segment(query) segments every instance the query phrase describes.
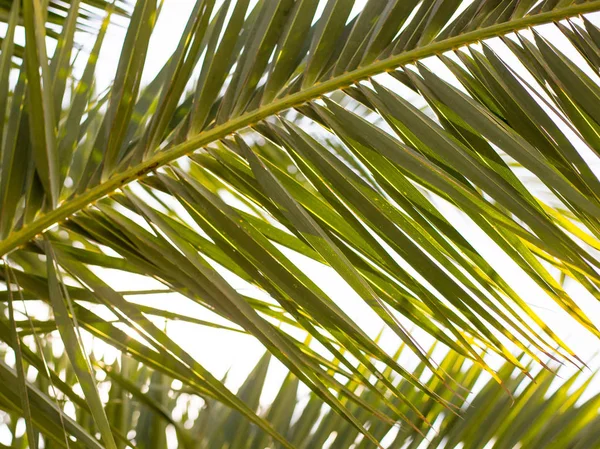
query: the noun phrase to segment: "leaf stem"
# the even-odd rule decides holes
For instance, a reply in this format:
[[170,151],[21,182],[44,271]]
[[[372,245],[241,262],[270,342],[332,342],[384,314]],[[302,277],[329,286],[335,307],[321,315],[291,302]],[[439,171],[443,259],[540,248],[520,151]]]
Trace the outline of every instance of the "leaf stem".
[[116,175],[76,197],[63,203],[57,208],[41,216],[19,230],[10,234],[0,244],[0,257],[26,243],[36,236],[87,206],[156,169],[211,143],[270,116],[315,99],[328,93],[406,64],[489,38],[543,24],[557,21],[571,17],[600,10],[600,0],[591,1],[530,16],[472,31],[377,61],[365,66],[313,85],[296,93],[289,95],[257,109],[246,113],[211,129],[201,132],[187,141],[162,152]]

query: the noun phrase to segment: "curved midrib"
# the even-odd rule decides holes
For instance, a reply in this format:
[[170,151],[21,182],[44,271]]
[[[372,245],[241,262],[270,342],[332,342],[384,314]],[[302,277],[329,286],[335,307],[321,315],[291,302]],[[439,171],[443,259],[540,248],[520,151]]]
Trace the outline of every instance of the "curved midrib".
[[600,10],[600,0],[596,0],[527,17],[469,32],[393,56],[343,74],[312,86],[294,94],[287,96],[255,110],[244,114],[212,129],[202,132],[183,143],[155,155],[151,158],[115,176],[71,200],[67,201],[52,211],[40,217],[20,230],[11,234],[0,243],[0,256],[4,255],[27,242],[48,228],[66,219],[71,215],[153,170],[192,152],[197,149],[272,115],[317,98],[325,94],[350,85],[358,81],[418,60],[488,38],[530,27]]

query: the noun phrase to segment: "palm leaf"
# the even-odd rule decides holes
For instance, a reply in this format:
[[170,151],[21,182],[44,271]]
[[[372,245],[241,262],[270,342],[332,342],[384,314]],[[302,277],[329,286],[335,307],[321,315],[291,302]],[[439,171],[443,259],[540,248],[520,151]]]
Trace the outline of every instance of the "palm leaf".
[[[60,30],[66,23],[73,10],[75,11],[75,15],[80,30],[86,30],[90,31],[94,29],[94,24],[99,18],[99,11],[104,10],[112,2],[108,2],[101,0],[90,0],[82,2],[76,1],[68,1],[66,2],[54,0],[48,1],[48,10],[46,15],[48,31],[55,36],[58,36],[57,29]],[[0,3],[0,21],[7,22],[12,8],[16,2],[12,0],[2,0]],[[117,1],[114,6],[117,13],[125,17],[129,15],[129,11],[131,7],[128,1]]]
[[[434,431],[423,424],[414,428],[403,423],[383,422],[370,413],[351,406],[358,418],[388,448],[402,448],[461,446],[478,449],[494,444],[501,448],[526,447],[596,447],[600,441],[597,433],[599,397],[593,385],[595,375],[562,367],[557,368],[563,380],[556,384],[554,374],[545,369],[537,370],[531,380],[507,361],[496,369],[511,397],[479,366],[468,358],[451,351],[441,355],[439,363],[466,393],[461,397],[452,395],[438,379],[430,376],[425,363],[418,364],[413,372],[460,409],[460,416],[451,413],[437,402],[425,397],[405,379],[398,379],[398,388],[416,401],[429,420],[436,423]],[[198,398],[185,388],[173,387],[172,378],[148,369],[130,358],[124,357],[119,362],[107,365],[101,360],[94,362],[105,371],[110,382],[110,397],[107,407],[114,430],[121,422],[121,432],[137,436],[124,443],[137,447],[166,448],[166,429],[169,424],[176,429],[177,447],[249,449],[276,446],[269,435],[247,421],[239,413],[208,397]],[[237,395],[257,413],[272,422],[280,434],[298,447],[367,448],[375,447],[351,425],[333,411],[315,395],[299,388],[298,379],[288,372],[277,390],[268,379],[272,363],[270,354],[264,354],[238,389]],[[347,379],[345,385],[382,414],[390,413],[389,407],[370,392],[359,388],[359,382]],[[401,363],[409,362],[413,357],[404,345],[394,356]],[[5,372],[9,382],[16,382],[16,373],[0,364],[0,374]],[[21,410],[13,392],[0,386],[14,402],[14,412],[17,417]],[[40,386],[28,385],[34,401],[39,401]],[[265,406],[260,398],[266,393],[274,397],[273,402]],[[76,432],[76,424],[66,417],[65,425]],[[37,423],[44,423],[40,414],[33,413]],[[409,408],[397,403],[409,416]],[[48,426],[56,416],[48,414]],[[435,348],[430,346],[427,353],[432,354]]]
[[[131,5],[126,1],[106,2],[102,0],[92,0],[84,2],[78,1],[67,2],[51,0],[47,5],[43,19],[45,23],[45,35],[57,42],[58,46],[57,54],[64,57],[53,58],[57,61],[61,60],[64,64],[69,62],[71,48],[73,44],[74,30],[86,33],[97,33],[102,19],[101,11],[111,7],[115,14],[125,18],[130,15]],[[25,20],[23,7],[20,1],[4,0],[0,2],[0,23],[11,23],[13,9],[16,8],[15,25],[24,26]],[[10,52],[2,52],[7,55],[9,62],[14,55],[17,59],[13,59],[11,63],[18,64],[25,58],[25,50],[22,40],[16,41],[9,31],[0,37],[0,45],[13,46]],[[80,48],[79,44],[75,43],[76,48]]]
[[[370,1],[352,18],[353,1],[277,1],[197,1],[174,53],[149,85],[140,84],[158,6],[153,0],[135,3],[112,87],[104,94],[93,93],[93,73],[111,11],[109,7],[81,79],[71,81],[77,1],[65,19],[56,53],[48,60],[44,2],[35,0],[24,7],[25,65],[11,67],[12,30],[2,46],[0,82],[3,118],[0,251],[14,276],[3,276],[7,287],[50,304],[62,335],[76,335],[78,327],[192,389],[237,410],[286,447],[294,443],[228,389],[146,317],[148,312],[116,290],[108,277],[94,272],[98,267],[147,277],[253,335],[321,400],[373,445],[382,437],[358,417],[366,412],[387,418],[354,390],[359,386],[391,410],[390,421],[404,420],[420,431],[432,422],[420,400],[434,401],[446,414],[455,411],[453,380],[406,329],[409,322],[471,360],[510,390],[505,378],[480,355],[482,346],[527,373],[529,369],[514,354],[520,350],[540,365],[549,357],[581,365],[579,358],[518,294],[511,280],[502,277],[464,230],[453,224],[437,205],[456,209],[501,250],[580,326],[599,337],[600,331],[559,282],[568,276],[598,299],[600,215],[599,183],[593,169],[599,146],[598,29],[591,14],[600,9],[599,1],[476,0]],[[435,388],[392,357],[348,315],[346,308],[288,257],[299,253],[337,273],[433,374]],[[95,368],[82,370],[86,356],[75,340],[69,353],[105,444],[111,445],[108,419],[94,386]],[[102,319],[84,300],[104,305],[118,320]],[[544,25],[572,43],[572,53],[558,47]],[[353,378],[352,389],[335,377],[340,371]],[[400,375],[421,397],[393,382]],[[10,71],[19,71],[17,83],[8,83]],[[75,292],[68,311],[62,301]],[[10,21],[14,27],[19,13],[14,8]],[[307,334],[320,348],[302,341]],[[71,83],[75,95],[65,95]]]

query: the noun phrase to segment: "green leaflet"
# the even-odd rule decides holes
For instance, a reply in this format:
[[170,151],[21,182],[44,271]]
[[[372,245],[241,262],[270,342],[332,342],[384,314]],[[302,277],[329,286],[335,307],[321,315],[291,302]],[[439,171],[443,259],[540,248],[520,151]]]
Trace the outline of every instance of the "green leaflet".
[[59,331],[66,344],[65,348],[86,397],[89,402],[92,414],[102,436],[105,445],[110,449],[117,448],[100,398],[89,361],[82,347],[82,342],[76,326],[76,318],[72,313],[73,309],[68,296],[61,289],[55,263],[54,255],[50,244],[46,239],[44,246],[47,262],[49,297],[52,304]]

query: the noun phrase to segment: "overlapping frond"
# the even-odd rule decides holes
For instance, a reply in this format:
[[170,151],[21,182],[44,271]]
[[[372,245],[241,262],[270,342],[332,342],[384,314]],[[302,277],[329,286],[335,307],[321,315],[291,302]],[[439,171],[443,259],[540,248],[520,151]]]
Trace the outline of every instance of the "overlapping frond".
[[[127,1],[120,1],[110,2],[102,0],[70,1],[52,0],[48,2],[40,2],[40,6],[47,3],[47,7],[40,18],[45,24],[45,35],[53,41],[61,41],[63,45],[74,45],[68,41],[73,39],[74,32],[97,33],[101,24],[104,10],[110,8],[114,14],[125,18],[129,16],[131,9],[131,3]],[[27,2],[12,0],[2,0],[0,4],[0,22],[3,26],[16,21],[20,26],[25,24],[24,8]],[[2,53],[13,57],[13,63],[17,65],[25,58],[25,49],[21,39],[14,41],[14,34],[9,31],[0,36],[0,46],[2,46]],[[82,48],[75,43],[77,50]]]
[[[497,370],[512,395],[512,400],[493,379],[483,383],[486,374],[479,366],[470,364],[465,357],[450,352],[440,363],[466,391],[476,388],[476,393],[466,394],[464,398],[446,396],[461,410],[459,417],[436,403],[425,398],[402,380],[399,386],[407,395],[416,400],[433,428],[424,425],[417,427],[382,422],[363,410],[355,409],[362,422],[386,448],[420,448],[464,447],[471,449],[529,447],[563,447],[584,448],[597,446],[600,438],[595,430],[599,419],[597,414],[600,398],[592,390],[592,378],[583,378],[580,371],[567,377],[564,383],[557,388],[549,371],[540,371],[531,382],[523,373],[515,374],[513,365],[508,362]],[[291,375],[286,377],[273,402],[262,414],[275,423],[278,430],[298,447],[326,447],[340,449],[360,448],[364,449],[374,447],[360,433],[331,410],[325,409],[313,394],[298,401],[298,381]],[[224,407],[209,403],[201,411],[191,427],[192,439],[196,432],[204,434],[200,448],[229,448],[236,449],[268,447],[269,439],[260,430],[241,426],[241,417]],[[265,357],[259,362],[238,393],[259,409],[258,396],[269,387],[265,375],[269,360]],[[443,395],[447,394],[447,388],[435,379],[430,379],[431,387]],[[363,391],[359,395],[373,405],[378,404],[377,399]],[[422,374],[426,367],[423,363],[414,370],[416,375]],[[349,381],[348,388],[358,392],[357,383]],[[378,405],[376,410],[387,413],[386,406]],[[209,427],[207,423],[220,423]]]
[[[428,376],[426,362],[419,363],[412,372],[460,410],[458,415],[425,396],[405,379],[398,379],[398,388],[417,405],[434,428],[423,423],[414,425],[382,419],[390,416],[392,404],[413,419],[417,418],[411,409],[397,400],[389,404],[361,387],[358,378],[349,375],[344,381],[344,387],[370,406],[370,410],[349,404],[359,421],[388,449],[463,447],[471,449],[529,447],[545,447],[587,449],[600,444],[598,432],[600,397],[593,385],[594,376],[578,370],[565,375],[560,368],[561,382],[548,370],[538,370],[531,380],[508,361],[496,370],[511,396],[477,364],[454,352],[448,352],[439,364],[455,381],[462,394],[455,396],[437,378]],[[171,447],[206,449],[256,449],[278,446],[270,436],[238,413],[207,395],[198,398],[194,391],[174,384],[172,377],[149,369],[132,358],[122,356],[118,362],[93,361],[104,377],[100,385],[110,385],[106,413],[118,443],[142,449],[160,449]],[[318,396],[303,389],[296,377],[288,373],[276,389],[268,379],[272,356],[267,354],[258,361],[237,392],[237,397],[266,420],[293,445],[298,448],[325,447],[342,449],[375,447],[357,429],[324,404]],[[9,414],[8,425],[13,435],[12,448],[24,443],[26,435],[18,436],[15,427],[23,408],[14,390],[19,378],[14,371],[0,364],[4,383],[0,387],[1,405]],[[63,416],[65,429],[80,434],[94,431],[90,411],[80,396],[73,392],[75,378],[71,376],[57,384],[60,401],[82,403],[75,419]],[[33,421],[47,432],[45,443],[64,448],[64,433],[57,410],[49,408],[45,416],[34,408]],[[47,378],[40,376],[34,385],[29,385],[32,403],[40,407],[40,393],[53,394]],[[411,362],[412,357],[404,346],[393,357],[400,363]],[[50,356],[50,364],[60,367],[68,361]],[[52,342],[44,339],[44,349],[51,355]],[[263,402],[265,395],[275,398],[267,407]],[[98,447],[89,436],[85,447]],[[334,364],[331,369],[342,369]]]
[[[600,9],[600,1],[446,0],[371,0],[353,17],[353,0],[305,1],[197,1],[175,52],[149,85],[140,84],[159,5],[152,1],[136,2],[111,89],[96,96],[92,88],[97,59],[111,14],[107,14],[80,78],[70,76],[74,31],[62,32],[55,54],[47,57],[42,2],[25,2],[23,17],[26,32],[25,65],[12,69],[13,39],[5,39],[0,58],[0,115],[4,119],[0,181],[0,253],[5,256],[1,275],[11,291],[49,303],[105,447],[118,447],[80,342],[83,329],[141,362],[242,413],[285,446],[292,444],[153,323],[146,315],[177,318],[167,305],[163,310],[140,306],[99,273],[97,267],[146,276],[216,313],[241,330],[253,335],[316,395],[374,445],[379,437],[358,416],[373,406],[336,377],[325,353],[337,359],[342,370],[390,409],[394,420],[429,422],[418,400],[393,381],[399,375],[424,397],[451,411],[453,402],[389,356],[349,315],[343,302],[334,300],[289,257],[298,253],[333,269],[434,375],[449,394],[455,394],[451,376],[435,364],[406,329],[410,322],[501,380],[481,356],[482,347],[527,372],[514,354],[517,349],[542,364],[547,356],[579,364],[577,356],[518,294],[510,279],[503,278],[468,235],[444,214],[444,207],[460,211],[471,226],[495,244],[565,312],[597,337],[600,333],[559,281],[568,276],[599,298],[600,192],[594,168],[600,147],[599,80],[600,31],[589,14]],[[85,305],[96,302],[113,313],[120,325],[100,317]],[[232,284],[232,275],[261,295],[246,294]],[[20,19],[14,7],[6,36],[12,37]],[[323,351],[302,342],[307,333]],[[11,69],[19,72],[18,81],[9,83]],[[278,323],[302,331],[299,338]],[[9,331],[17,322],[4,320]]]

